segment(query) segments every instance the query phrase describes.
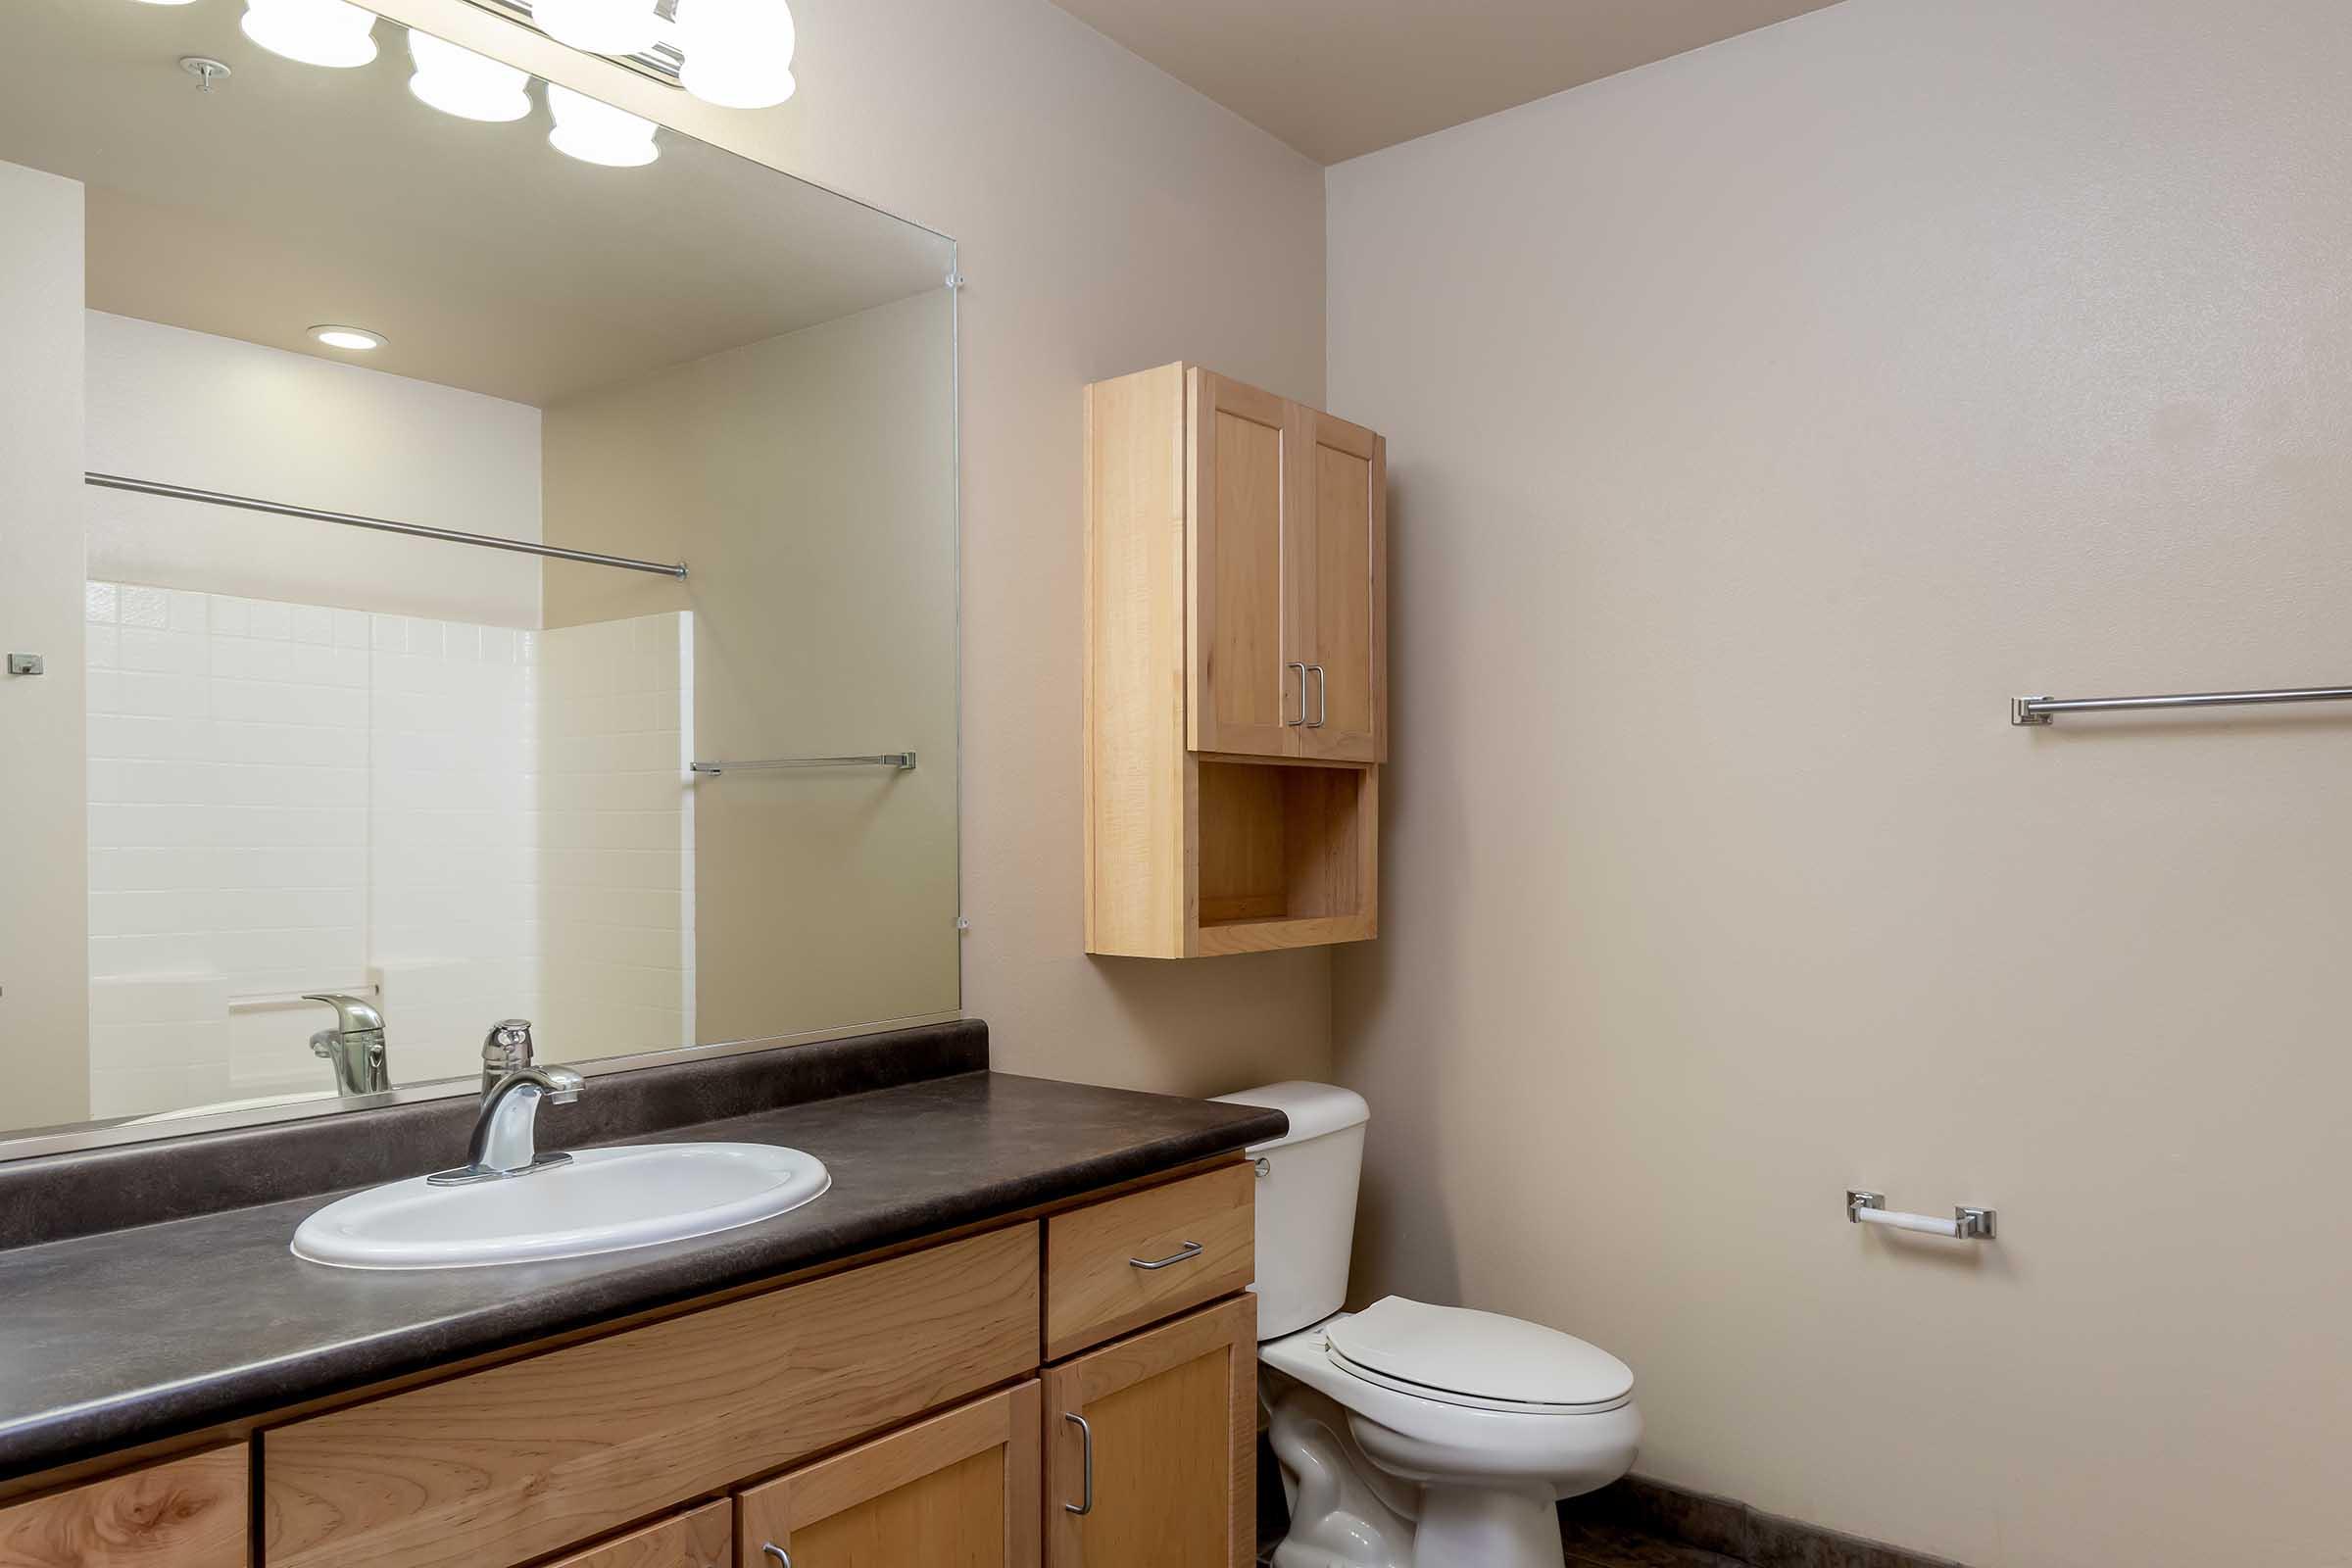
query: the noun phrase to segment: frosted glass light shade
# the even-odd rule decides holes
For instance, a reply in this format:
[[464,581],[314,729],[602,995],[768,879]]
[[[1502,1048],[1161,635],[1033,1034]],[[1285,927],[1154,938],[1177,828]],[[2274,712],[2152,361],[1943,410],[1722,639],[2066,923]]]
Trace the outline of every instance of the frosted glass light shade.
[[660,154],[655,142],[655,122],[551,82],[547,87],[549,107],[556,123],[548,139],[561,152],[586,162],[612,167],[637,167],[652,163]]
[[528,73],[503,64],[439,38],[412,30],[408,37],[416,70],[410,80],[410,91],[421,102],[456,117],[484,122],[511,122],[529,114]]
[[248,0],[240,28],[249,39],[271,52],[303,63],[331,68],[351,68],[365,65],[376,58],[377,48],[371,33],[376,15],[345,0]]
[[620,56],[638,53],[653,46],[660,24],[652,0],[533,0],[532,24],[562,43],[592,53]]
[[786,0],[678,0],[676,40],[685,57],[679,83],[698,98],[721,107],[752,109],[772,107],[790,99],[797,85],[790,67],[796,43],[795,25]]

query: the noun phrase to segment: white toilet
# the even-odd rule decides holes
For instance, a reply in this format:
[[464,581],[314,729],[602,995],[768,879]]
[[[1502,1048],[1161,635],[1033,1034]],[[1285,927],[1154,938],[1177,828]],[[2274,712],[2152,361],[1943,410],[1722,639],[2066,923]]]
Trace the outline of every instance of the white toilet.
[[1571,1336],[1519,1319],[1391,1297],[1356,1314],[1343,1313],[1368,1105],[1359,1095],[1334,1086],[1293,1081],[1219,1097],[1225,1101],[1280,1108],[1291,1118],[1289,1134],[1249,1151],[1257,1160],[1256,1261],[1262,1395],[1290,1506],[1292,1529],[1272,1557],[1276,1568],[1557,1568],[1564,1555],[1555,1503],[1613,1482],[1632,1465],[1641,1434],[1631,1370],[1614,1356]]

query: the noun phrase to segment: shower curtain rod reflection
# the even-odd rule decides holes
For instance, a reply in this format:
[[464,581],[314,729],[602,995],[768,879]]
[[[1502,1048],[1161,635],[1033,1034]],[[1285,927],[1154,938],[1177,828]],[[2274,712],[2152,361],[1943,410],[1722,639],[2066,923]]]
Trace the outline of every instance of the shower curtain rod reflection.
[[84,472],[85,485],[208,504],[392,533],[685,579],[689,570],[684,564],[664,564],[344,513],[316,509],[191,487],[96,472]]

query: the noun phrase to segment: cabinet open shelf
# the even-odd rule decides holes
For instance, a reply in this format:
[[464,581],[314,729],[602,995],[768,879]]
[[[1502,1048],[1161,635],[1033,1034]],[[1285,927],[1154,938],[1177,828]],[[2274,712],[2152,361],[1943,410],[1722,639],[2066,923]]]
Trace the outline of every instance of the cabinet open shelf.
[[1371,838],[1377,818],[1377,771],[1369,768],[1203,760],[1197,763],[1199,852],[1196,939],[1200,954],[1235,953],[1368,939],[1375,933],[1374,871]]

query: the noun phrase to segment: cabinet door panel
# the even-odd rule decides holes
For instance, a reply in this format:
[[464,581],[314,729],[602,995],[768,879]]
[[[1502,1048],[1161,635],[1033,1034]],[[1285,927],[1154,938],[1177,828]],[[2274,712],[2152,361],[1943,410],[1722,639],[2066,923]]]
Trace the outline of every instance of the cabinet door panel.
[[723,1499],[657,1523],[562,1559],[548,1568],[733,1568],[733,1504]]
[[[1245,1295],[1047,1370],[1048,1453],[1046,1559],[1051,1568],[1248,1568],[1254,1561],[1255,1298]],[[1091,1511],[1070,1511],[1088,1499],[1091,1446]]]
[[22,1502],[0,1505],[0,1568],[243,1568],[250,1561],[247,1527],[250,1487],[249,1450],[240,1444],[139,1469]]
[[742,1494],[738,1505],[738,1560],[748,1568],[773,1568],[781,1553],[797,1568],[1038,1568],[1040,1496],[1040,1390],[1033,1381],[853,1449]]
[[1299,524],[1293,530],[1292,570],[1306,584],[1294,591],[1294,603],[1312,605],[1310,652],[1292,655],[1314,666],[1306,725],[1298,730],[1299,755],[1336,760],[1374,761],[1385,760],[1385,443],[1371,432],[1316,411],[1301,409],[1294,488]]
[[1266,756],[1291,755],[1297,700],[1295,675],[1285,668],[1286,403],[1268,394],[1197,368],[1190,373],[1187,426],[1191,441],[1188,712],[1192,750]]

